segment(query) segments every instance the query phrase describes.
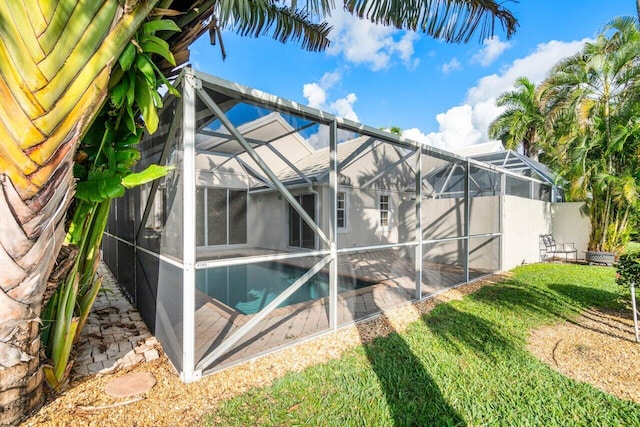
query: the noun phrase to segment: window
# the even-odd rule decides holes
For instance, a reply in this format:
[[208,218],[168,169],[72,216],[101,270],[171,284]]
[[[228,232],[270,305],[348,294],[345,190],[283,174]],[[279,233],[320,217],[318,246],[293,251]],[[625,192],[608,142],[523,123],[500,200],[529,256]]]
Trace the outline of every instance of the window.
[[337,204],[336,211],[337,227],[344,229],[346,228],[346,192],[337,192]]
[[389,227],[390,211],[389,199],[389,195],[385,194],[380,194],[379,197],[378,210],[379,208],[379,224],[381,228],[386,229]]
[[247,191],[213,188],[205,188],[201,187],[196,189],[196,241],[198,246],[211,246],[241,244],[247,243]]

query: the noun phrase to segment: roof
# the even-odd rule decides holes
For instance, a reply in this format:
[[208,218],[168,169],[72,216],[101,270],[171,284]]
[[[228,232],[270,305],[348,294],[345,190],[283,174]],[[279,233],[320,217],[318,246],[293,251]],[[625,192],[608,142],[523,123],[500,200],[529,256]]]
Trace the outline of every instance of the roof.
[[[330,152],[329,147],[325,147],[314,152],[295,163],[294,166],[308,178],[319,182],[328,172],[329,158]],[[338,164],[346,160],[369,141],[375,141],[375,138],[365,136],[361,136],[354,139],[338,144],[337,156]],[[299,174],[290,167],[286,167],[276,173],[278,177],[281,181],[289,181],[301,178]],[[375,145],[370,144],[370,150]]]
[[[262,145],[253,141],[258,141],[265,143],[276,141],[284,137],[294,138],[307,152],[312,153],[313,149],[303,137],[299,135],[291,125],[285,121],[281,115],[277,112],[272,113],[243,124],[237,127],[238,130],[253,147]],[[241,154],[245,151],[241,144],[216,120],[205,128],[199,131],[196,135],[196,139],[197,149],[203,151],[207,150],[230,155],[236,155]],[[219,125],[218,129],[211,129],[214,124]]]
[[471,157],[490,153],[501,152],[505,151],[504,146],[501,141],[495,140],[484,142],[484,143],[469,145],[462,147],[451,149],[451,153],[452,152],[461,156],[466,157]]
[[556,175],[544,165],[537,161],[523,155],[512,150],[506,150],[506,151],[482,154],[469,157],[475,160],[490,164],[500,168],[504,169],[526,176],[544,181],[550,184],[554,183]]

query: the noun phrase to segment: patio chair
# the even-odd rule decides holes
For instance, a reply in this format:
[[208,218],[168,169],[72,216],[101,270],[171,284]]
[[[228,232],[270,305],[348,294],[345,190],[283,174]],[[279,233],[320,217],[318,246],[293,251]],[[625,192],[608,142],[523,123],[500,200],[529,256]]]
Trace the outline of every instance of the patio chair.
[[540,247],[541,261],[546,261],[552,258],[556,255],[565,255],[565,261],[568,261],[568,257],[570,254],[574,254],[574,261],[577,261],[577,250],[574,243],[564,243],[556,242],[551,234],[540,235]]

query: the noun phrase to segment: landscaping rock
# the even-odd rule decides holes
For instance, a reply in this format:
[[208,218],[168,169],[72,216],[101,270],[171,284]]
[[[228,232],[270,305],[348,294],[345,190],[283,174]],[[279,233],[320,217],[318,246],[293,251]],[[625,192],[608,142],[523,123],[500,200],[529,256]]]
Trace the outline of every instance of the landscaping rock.
[[105,387],[105,392],[109,395],[115,397],[129,397],[145,393],[155,386],[156,382],[155,376],[149,372],[134,372],[117,378],[109,382]]

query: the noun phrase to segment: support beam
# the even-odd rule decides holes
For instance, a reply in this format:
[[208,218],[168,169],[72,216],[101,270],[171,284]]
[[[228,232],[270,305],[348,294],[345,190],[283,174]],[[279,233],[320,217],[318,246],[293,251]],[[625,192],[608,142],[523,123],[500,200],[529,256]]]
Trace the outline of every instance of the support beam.
[[416,204],[415,208],[416,222],[416,240],[418,244],[415,249],[415,277],[416,283],[415,296],[416,300],[422,300],[422,277],[423,249],[422,245],[423,235],[422,200],[423,199],[422,184],[422,150],[419,148],[416,160],[416,170],[414,170],[416,186]]
[[338,238],[337,227],[337,200],[338,178],[337,143],[337,124],[335,121],[330,125],[329,140],[329,145],[330,159],[329,163],[330,211],[329,219],[330,227],[330,245],[331,257],[329,289],[329,324],[332,331],[338,328],[338,265],[337,242]]
[[415,151],[404,156],[387,167],[380,171],[370,179],[360,186],[362,188],[366,188],[378,179],[388,173],[392,169],[398,165],[404,162],[409,158],[415,154]]
[[183,338],[182,344],[183,352],[182,376],[185,383],[197,379],[200,375],[194,375],[195,355],[195,287],[196,240],[195,231],[196,218],[195,207],[196,202],[195,197],[196,190],[195,177],[195,121],[196,99],[195,92],[200,84],[192,73],[187,72],[184,77],[183,94],[184,111],[183,120],[183,214],[183,316],[182,334]]
[[446,178],[443,178],[444,180],[439,192],[438,193],[438,198],[440,198],[444,191],[449,181],[453,175],[455,171],[455,170],[458,166],[458,164],[454,163],[452,163],[450,172],[447,174]]
[[464,235],[466,238],[464,241],[465,250],[464,267],[464,272],[465,282],[469,282],[470,278],[469,270],[470,260],[470,203],[471,199],[470,194],[470,163],[467,159],[465,170],[465,187],[464,191],[465,195],[464,224]]
[[247,174],[252,176],[256,179],[262,182],[270,188],[275,189],[274,185],[266,178],[240,158],[237,158],[237,160],[240,165],[245,171]]

